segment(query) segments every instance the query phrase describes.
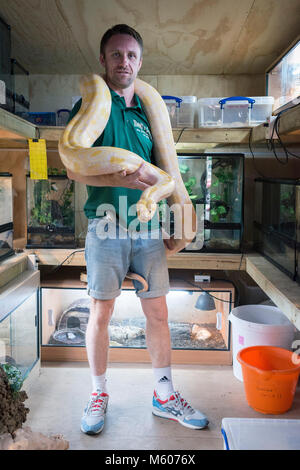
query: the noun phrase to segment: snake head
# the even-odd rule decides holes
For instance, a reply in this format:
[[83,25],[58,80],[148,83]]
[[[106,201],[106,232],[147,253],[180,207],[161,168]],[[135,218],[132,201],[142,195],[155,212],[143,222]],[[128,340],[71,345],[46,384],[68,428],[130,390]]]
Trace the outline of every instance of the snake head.
[[157,205],[153,199],[145,199],[141,198],[136,205],[138,218],[140,222],[147,222],[152,219],[155,213]]

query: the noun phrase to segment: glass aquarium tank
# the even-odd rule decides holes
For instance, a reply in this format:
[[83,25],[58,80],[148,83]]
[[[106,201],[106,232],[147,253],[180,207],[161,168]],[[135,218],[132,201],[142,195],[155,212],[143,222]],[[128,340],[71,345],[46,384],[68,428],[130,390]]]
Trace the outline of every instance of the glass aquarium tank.
[[293,104],[293,101],[300,97],[300,42],[298,39],[297,43],[292,46],[288,52],[267,71],[267,94],[274,97],[274,111],[289,103]]
[[39,180],[31,179],[27,174],[27,248],[37,247],[42,248],[73,248],[76,246],[75,239],[75,200],[74,181],[69,180],[65,174],[56,174],[49,172],[47,180]]
[[0,173],[0,261],[14,254],[13,245],[13,208],[12,185],[12,174],[8,173]]
[[255,203],[254,232],[254,248],[261,253],[271,262],[287,274],[294,280],[299,280],[300,226],[300,180],[267,178],[257,178],[255,181]]
[[39,359],[38,309],[39,285],[39,271],[27,270],[19,275],[0,289],[0,364],[13,369],[20,377],[22,381],[27,377],[33,367]]
[[[215,252],[226,252],[231,253],[240,252],[241,248],[243,228],[243,204],[244,182],[244,154],[206,153],[197,154],[183,153],[178,153],[179,168],[186,188],[197,214],[201,214],[204,223],[198,224],[198,232],[195,238],[201,240],[200,246],[194,241],[182,251]],[[170,225],[172,233],[172,219]]]
[[[205,286],[205,291],[182,280],[171,282],[171,289],[167,296],[167,303],[169,311],[169,322],[172,350],[200,351],[230,351],[230,325],[228,319],[229,313],[233,307],[234,291],[232,284],[216,281]],[[76,288],[47,287],[47,282],[43,282],[41,289],[42,346],[59,347],[80,347],[85,346],[85,334],[90,311],[90,298],[86,292],[86,289]],[[146,349],[146,338],[145,334],[146,320],[141,308],[140,301],[133,289],[123,288],[121,294],[116,300],[114,312],[109,325],[110,343],[110,348]]]

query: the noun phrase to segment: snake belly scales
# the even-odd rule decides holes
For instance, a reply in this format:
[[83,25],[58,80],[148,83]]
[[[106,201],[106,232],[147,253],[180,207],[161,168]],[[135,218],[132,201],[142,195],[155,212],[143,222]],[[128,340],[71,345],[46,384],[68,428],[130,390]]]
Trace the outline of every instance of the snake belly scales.
[[[147,222],[152,218],[156,210],[156,204],[161,200],[167,198],[169,206],[179,215],[180,225],[180,237],[174,237],[172,250],[166,249],[166,255],[169,256],[183,249],[194,237],[196,233],[196,214],[181,177],[177,157],[169,115],[165,104],[159,93],[153,87],[142,80],[135,79],[134,90],[141,100],[149,122],[154,143],[154,156],[157,166],[147,162],[136,154],[125,149],[113,147],[92,147],[93,144],[102,133],[105,128],[111,112],[111,96],[108,86],[102,77],[95,74],[81,76],[79,83],[82,101],[79,111],[67,125],[59,140],[58,146],[60,157],[65,167],[71,171],[85,176],[110,174],[124,170],[128,173],[134,172],[143,163],[147,164],[149,170],[156,178],[155,184],[145,189],[136,205],[138,219],[142,222]],[[137,274],[128,272],[126,277],[139,280],[143,285],[141,292],[148,290],[147,282]],[[184,215],[190,219],[185,223]]]

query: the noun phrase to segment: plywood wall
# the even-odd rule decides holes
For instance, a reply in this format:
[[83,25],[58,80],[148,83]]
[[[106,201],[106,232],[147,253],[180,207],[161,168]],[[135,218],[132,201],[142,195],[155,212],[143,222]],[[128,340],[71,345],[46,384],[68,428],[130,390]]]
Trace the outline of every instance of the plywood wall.
[[[187,75],[183,76],[177,75],[166,75],[154,76],[156,75],[139,76],[144,80],[156,88],[161,95],[185,96],[193,95],[199,98],[207,97],[240,96],[261,96],[265,95],[265,78],[263,74],[255,75]],[[59,109],[64,108],[70,109],[72,105],[72,97],[80,95],[79,86],[79,81],[80,75],[30,75],[30,110],[34,112],[55,112]],[[101,73],[100,69],[97,73]]]

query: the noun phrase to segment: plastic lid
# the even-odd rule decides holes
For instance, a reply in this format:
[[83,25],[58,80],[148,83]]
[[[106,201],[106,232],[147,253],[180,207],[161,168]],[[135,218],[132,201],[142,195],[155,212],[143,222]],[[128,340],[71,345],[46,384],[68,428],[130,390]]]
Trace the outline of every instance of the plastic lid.
[[183,103],[193,103],[197,102],[197,96],[180,96],[180,99],[181,97]]

